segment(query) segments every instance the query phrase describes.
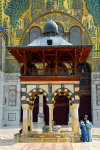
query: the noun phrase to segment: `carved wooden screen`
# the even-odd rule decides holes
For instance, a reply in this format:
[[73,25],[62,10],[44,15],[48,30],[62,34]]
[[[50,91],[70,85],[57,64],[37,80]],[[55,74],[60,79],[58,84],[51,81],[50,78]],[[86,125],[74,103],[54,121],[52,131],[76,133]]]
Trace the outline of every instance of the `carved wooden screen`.
[[30,30],[30,43],[36,39],[41,36],[41,30],[37,27],[32,27]]
[[79,63],[77,67],[77,74],[80,75],[81,75],[80,86],[80,90],[87,91],[91,91],[91,71],[89,65],[88,65],[85,63]]
[[78,27],[72,27],[70,30],[70,43],[72,43],[74,45],[81,45],[82,44],[81,39],[82,38],[81,35],[81,29]]
[[91,121],[92,121],[91,112],[91,70],[88,64],[86,63],[79,63],[77,66],[77,74],[80,75],[81,75],[80,86],[81,95],[80,99],[79,114],[79,120],[84,120],[85,115],[88,115],[88,119]]

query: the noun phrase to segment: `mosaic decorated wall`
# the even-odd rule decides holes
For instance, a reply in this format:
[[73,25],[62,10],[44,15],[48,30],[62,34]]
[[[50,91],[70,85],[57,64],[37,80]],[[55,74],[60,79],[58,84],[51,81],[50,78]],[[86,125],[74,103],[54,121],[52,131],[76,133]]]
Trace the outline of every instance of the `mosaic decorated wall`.
[[[76,18],[77,22],[73,19],[71,21],[71,17],[69,19],[66,15],[62,14],[54,14],[52,17],[53,20],[59,23],[63,26],[65,32],[69,30],[71,26],[76,25],[82,26],[82,24],[85,28],[82,33],[84,42],[83,43],[84,45],[87,41],[87,44],[90,44],[89,37],[90,35],[91,42],[93,45],[93,49],[91,55],[92,56],[100,56],[100,37],[99,39],[100,33],[100,16],[99,18],[100,13],[99,6],[100,8],[100,3],[98,0],[92,1],[94,0],[0,0],[0,15],[0,23],[3,27],[5,31],[8,35],[8,42],[7,42],[9,46],[17,46],[29,42],[27,38],[29,35],[29,30],[32,26],[36,25],[37,26],[42,30],[46,22],[50,20],[50,15],[49,13],[52,8],[54,13],[55,11],[59,12],[62,12],[69,15],[69,16],[74,16],[72,17]],[[92,71],[100,71],[100,67],[99,66],[99,70],[95,69],[95,64],[100,62],[93,59],[92,64]],[[6,57],[12,57],[10,53],[6,50]],[[89,35],[84,34],[85,29]],[[46,15],[42,16],[42,15],[48,13],[48,15]],[[89,63],[91,63],[91,60],[88,60]],[[6,66],[6,70],[8,69]],[[13,71],[9,71],[7,72],[11,72]],[[27,32],[24,31],[28,30],[27,31]]]

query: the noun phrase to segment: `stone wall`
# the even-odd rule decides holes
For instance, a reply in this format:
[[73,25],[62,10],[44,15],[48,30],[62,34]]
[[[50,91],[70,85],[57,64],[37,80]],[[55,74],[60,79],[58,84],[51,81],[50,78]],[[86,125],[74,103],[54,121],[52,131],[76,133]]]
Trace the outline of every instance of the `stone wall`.
[[4,115],[5,124],[3,125],[18,125],[20,124],[21,110],[21,102],[20,87],[20,82],[19,75],[21,74],[17,74],[17,73],[15,74],[6,74],[5,90],[5,100],[6,98],[5,105],[5,117]]
[[91,76],[92,81],[91,82],[91,95],[92,109],[92,117],[93,125],[100,125],[100,73],[98,72],[94,73],[92,73]]

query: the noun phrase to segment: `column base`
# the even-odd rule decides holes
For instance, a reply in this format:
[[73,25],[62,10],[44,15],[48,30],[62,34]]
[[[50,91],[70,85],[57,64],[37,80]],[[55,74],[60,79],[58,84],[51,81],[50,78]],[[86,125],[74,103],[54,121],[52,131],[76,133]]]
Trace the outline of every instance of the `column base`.
[[44,114],[40,113],[38,115],[38,124],[44,124]]
[[70,115],[69,118],[68,125],[72,124],[72,117]]

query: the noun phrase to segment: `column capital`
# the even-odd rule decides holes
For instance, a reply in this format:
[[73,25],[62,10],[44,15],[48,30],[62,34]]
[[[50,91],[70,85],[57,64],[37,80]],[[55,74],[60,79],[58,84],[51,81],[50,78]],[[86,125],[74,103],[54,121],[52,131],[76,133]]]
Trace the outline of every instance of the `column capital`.
[[47,104],[49,108],[54,108],[54,104]]
[[29,106],[29,110],[33,110],[34,106]]
[[72,104],[71,109],[78,109],[79,108],[79,104],[74,104],[76,103]]
[[22,104],[22,108],[24,109],[28,109],[29,111],[30,107],[28,104]]

